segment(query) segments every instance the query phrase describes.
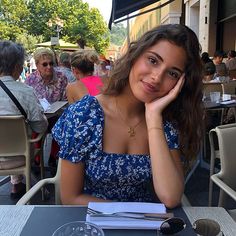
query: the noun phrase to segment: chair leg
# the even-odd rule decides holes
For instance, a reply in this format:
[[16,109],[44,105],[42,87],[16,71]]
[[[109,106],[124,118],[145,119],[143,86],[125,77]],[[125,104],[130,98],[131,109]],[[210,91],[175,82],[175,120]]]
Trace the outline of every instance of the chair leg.
[[211,207],[212,205],[212,201],[213,187],[213,182],[210,177],[209,186],[209,191],[208,202],[208,206]]
[[31,177],[30,172],[27,172],[25,176],[26,176],[26,192],[29,191],[29,190],[31,186]]
[[0,180],[0,186],[1,186],[9,182],[10,180],[10,176],[8,176],[4,177],[4,178]]
[[225,209],[226,205],[226,202],[227,196],[225,192],[221,189],[220,190],[219,198],[218,205],[220,207],[224,207]]
[[[44,162],[42,152],[40,155],[40,169],[41,179],[44,179],[45,175],[44,177]],[[41,189],[42,197],[43,202],[45,199],[44,191],[44,187],[42,187]]]

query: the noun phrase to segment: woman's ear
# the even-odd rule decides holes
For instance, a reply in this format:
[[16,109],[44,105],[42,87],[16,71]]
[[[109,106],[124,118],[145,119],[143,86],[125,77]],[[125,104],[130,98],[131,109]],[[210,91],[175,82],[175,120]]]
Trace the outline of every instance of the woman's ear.
[[76,79],[80,79],[80,70],[79,72],[78,68],[74,67],[72,67],[72,71],[74,75],[76,78]]

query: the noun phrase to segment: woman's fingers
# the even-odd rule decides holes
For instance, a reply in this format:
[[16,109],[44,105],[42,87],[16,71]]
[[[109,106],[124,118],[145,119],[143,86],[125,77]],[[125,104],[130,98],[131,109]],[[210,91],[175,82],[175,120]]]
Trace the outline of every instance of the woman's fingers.
[[169,94],[173,94],[175,96],[173,97],[177,97],[179,93],[180,93],[185,81],[185,73],[183,73],[173,89],[171,90],[170,90]]

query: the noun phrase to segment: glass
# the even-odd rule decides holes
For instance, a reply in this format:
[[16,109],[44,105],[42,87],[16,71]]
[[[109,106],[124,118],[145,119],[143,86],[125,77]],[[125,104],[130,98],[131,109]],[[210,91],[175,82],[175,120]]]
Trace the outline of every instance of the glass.
[[70,222],[65,224],[61,226],[54,232],[52,236],[104,236],[104,233],[102,229],[98,226],[89,222],[81,221],[73,221],[75,222]]
[[210,92],[210,96],[211,102],[219,102],[220,101],[221,93],[219,92]]

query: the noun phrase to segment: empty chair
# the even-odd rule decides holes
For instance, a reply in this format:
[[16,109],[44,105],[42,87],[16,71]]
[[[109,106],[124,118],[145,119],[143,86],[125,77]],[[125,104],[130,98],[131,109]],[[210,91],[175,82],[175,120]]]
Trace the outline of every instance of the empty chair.
[[230,79],[236,79],[236,69],[232,70],[229,70],[229,75]]
[[224,94],[228,94],[235,95],[236,93],[236,81],[230,81],[227,83],[222,83],[223,91]]
[[223,88],[222,83],[218,82],[207,82],[203,83],[203,94],[204,92],[205,96],[209,96],[210,94],[210,92],[220,92],[222,95],[223,91]]
[[[209,205],[212,206],[212,184],[214,183],[220,187],[220,194],[218,204],[217,206],[226,207],[226,201],[227,195],[234,199],[236,201],[236,161],[236,147],[235,143],[236,137],[236,124],[228,124],[226,125],[218,126],[210,131],[211,152],[212,155],[211,160],[211,171],[209,193]],[[217,149],[214,144],[213,136],[215,133],[218,141],[219,152],[219,156],[221,164],[221,168],[218,173],[214,174],[214,159]]]
[[31,199],[38,191],[44,187],[49,184],[54,184],[55,190],[55,204],[57,205],[61,204],[60,193],[60,185],[61,167],[61,161],[59,157],[59,159],[57,168],[57,172],[54,178],[48,178],[41,180],[37,183],[18,201],[16,205],[24,205],[28,203]]
[[[16,157],[20,157],[25,158],[25,165],[19,167],[6,169],[0,169],[0,176],[16,175],[23,174],[26,180],[26,191],[30,190],[31,182],[30,174],[31,172],[31,155],[40,155],[41,171],[41,179],[44,175],[43,154],[43,148],[39,148],[35,149],[32,144],[41,140],[44,140],[44,133],[39,134],[37,138],[31,139],[28,137],[27,128],[24,117],[20,115],[16,116],[0,116],[0,157],[4,157],[6,158],[13,159]],[[0,186],[6,183],[6,179],[2,180],[4,181],[0,181]]]

